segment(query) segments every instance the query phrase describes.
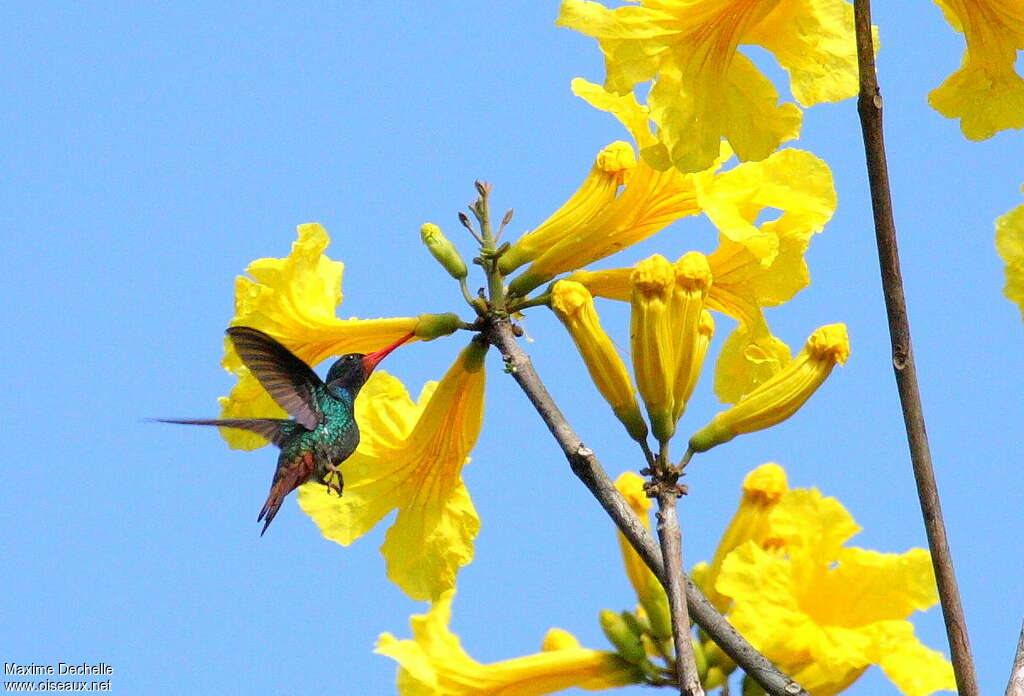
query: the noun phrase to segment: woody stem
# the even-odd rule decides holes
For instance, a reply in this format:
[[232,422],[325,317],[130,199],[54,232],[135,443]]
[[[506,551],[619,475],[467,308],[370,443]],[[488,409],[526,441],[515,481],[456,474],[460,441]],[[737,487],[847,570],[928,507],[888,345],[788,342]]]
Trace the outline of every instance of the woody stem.
[[917,489],[947,632],[959,696],[978,696],[977,680],[952,560],[948,544],[927,437],[912,348],[909,322],[902,280],[885,151],[882,118],[882,99],[876,75],[869,0],[855,0],[854,4],[860,86],[858,112],[862,127],[881,275],[892,347],[892,359]]

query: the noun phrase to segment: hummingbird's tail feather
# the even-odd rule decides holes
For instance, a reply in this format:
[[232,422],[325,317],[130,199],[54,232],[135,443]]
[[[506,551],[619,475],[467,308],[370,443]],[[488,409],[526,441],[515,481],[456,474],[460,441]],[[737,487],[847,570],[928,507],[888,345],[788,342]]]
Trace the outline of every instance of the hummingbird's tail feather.
[[268,418],[207,419],[161,419],[154,419],[158,422],[177,424],[213,426],[241,429],[259,434],[277,446],[281,446],[282,441],[290,429],[292,421],[284,419]]
[[298,487],[306,478],[305,472],[300,472],[293,468],[279,468],[275,475],[275,479],[265,502],[256,521],[265,521],[260,535],[263,535],[281,507],[286,496]]

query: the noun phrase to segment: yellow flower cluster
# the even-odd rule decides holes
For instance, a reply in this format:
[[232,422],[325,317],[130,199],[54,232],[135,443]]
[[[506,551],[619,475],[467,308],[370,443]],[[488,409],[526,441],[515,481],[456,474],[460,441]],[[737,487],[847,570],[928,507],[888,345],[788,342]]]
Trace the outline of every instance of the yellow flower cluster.
[[[789,489],[784,470],[776,464],[764,464],[745,477],[740,504],[720,542],[711,563],[699,563],[690,574],[715,605],[752,644],[814,696],[831,696],[850,686],[870,665],[878,665],[906,696],[924,696],[943,689],[956,690],[951,665],[939,653],[920,644],[907,617],[914,611],[927,609],[938,602],[929,555],[923,548],[895,554],[844,546],[859,529],[850,515],[836,499],[823,497],[816,489]],[[736,667],[710,640],[698,647],[705,660],[701,677],[706,690],[719,687]],[[631,546],[622,545],[625,566],[643,607],[646,583],[634,580],[640,560]],[[615,482],[629,501],[640,477],[626,473]],[[636,510],[646,520],[646,510]]]
[[[814,234],[820,232],[835,210],[836,198],[831,172],[825,163],[807,151],[781,150],[762,161],[742,164],[724,172],[717,171],[732,152],[723,145],[718,163],[706,171],[695,174],[656,170],[644,161],[625,156],[622,142],[610,146],[600,155],[587,183],[544,223],[518,240],[499,260],[499,269],[507,274],[530,262],[529,266],[509,283],[510,294],[521,296],[562,273],[575,270],[634,244],[681,218],[703,212],[719,228],[719,248],[706,259],[715,280],[705,299],[707,308],[735,318],[740,324],[727,340],[716,367],[715,390],[723,401],[734,402],[779,371],[791,357],[787,345],[772,335],[764,319],[763,308],[784,303],[810,282],[804,255]],[[573,91],[596,107],[613,113],[628,129],[640,151],[656,141],[649,128],[650,112],[631,95],[617,96],[581,79],[573,80]],[[631,301],[630,268],[601,271],[577,271],[568,278],[586,286],[591,295]],[[690,324],[699,316],[698,330],[709,336],[709,318],[690,312]],[[614,400],[604,392],[613,408],[626,407],[628,400]],[[620,180],[618,194],[605,184]],[[673,397],[674,404],[680,408],[686,399]],[[630,425],[634,437],[639,427]]]

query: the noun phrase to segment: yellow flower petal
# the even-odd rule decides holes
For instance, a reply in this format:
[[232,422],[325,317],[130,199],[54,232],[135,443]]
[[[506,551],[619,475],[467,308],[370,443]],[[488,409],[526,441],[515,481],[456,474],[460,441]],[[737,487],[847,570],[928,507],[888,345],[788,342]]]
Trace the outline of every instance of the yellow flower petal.
[[1015,72],[1017,49],[1024,49],[1024,18],[1017,0],[935,0],[956,31],[964,32],[967,45],[960,68],[946,79],[941,86],[929,93],[929,104],[945,117],[961,119],[961,130],[970,140],[982,140],[990,137],[1000,130],[1024,127],[1024,79]]
[[779,504],[771,513],[771,538],[774,543],[779,544],[792,551],[806,554],[823,566],[838,557],[843,544],[862,529],[836,498],[827,498],[815,489],[797,489],[786,493],[783,504]]
[[1005,263],[1006,284],[1004,288],[1004,295],[1018,306],[1024,320],[1024,205],[1021,205],[996,220],[996,247],[999,254]]
[[449,629],[453,591],[447,591],[434,601],[428,614],[410,617],[414,639],[400,641],[390,634],[380,634],[375,652],[391,657],[399,663],[397,685],[401,696],[540,696],[573,687],[595,690],[611,688],[641,681],[637,669],[613,653],[581,648],[572,636],[564,632],[555,639],[557,645],[535,654],[484,665],[472,659],[461,646],[458,639]]
[[670,305],[670,311],[675,348],[675,371],[673,379],[673,421],[679,421],[699,377],[714,325],[704,308],[705,299],[712,284],[712,272],[706,256],[698,252],[689,252],[674,263],[675,279]]
[[914,634],[912,625],[904,621],[892,621],[878,627],[878,632],[882,634],[874,639],[877,646],[876,659],[878,664],[893,683],[907,696],[926,696],[940,690],[956,691],[955,676],[951,665],[940,652],[931,649],[921,644]]
[[[766,266],[774,262],[785,240],[797,250],[793,254],[800,262],[812,235],[820,232],[834,213],[837,201],[832,174],[827,164],[811,153],[790,148],[775,153],[763,161],[742,164],[730,170],[699,180],[698,202],[724,238],[743,245],[759,263]],[[790,282],[796,287],[779,290],[776,304],[786,300],[806,284],[806,267],[802,266],[803,275]],[[782,213],[770,221],[758,224],[758,219],[766,209],[776,209]]]
[[[434,390],[426,390],[418,406],[412,406],[408,396],[397,392],[393,381],[371,378],[356,400],[356,414],[364,438],[355,454],[341,466],[346,485],[342,498],[327,495],[325,487],[310,483],[300,488],[299,503],[325,536],[346,546],[371,528],[392,508],[400,511],[381,549],[387,562],[389,577],[414,599],[432,599],[454,586],[456,571],[471,560],[479,521],[460,474],[482,426],[484,385],[483,355],[486,349],[475,342],[465,349]],[[389,407],[381,409],[381,401],[391,401]]]
[[[673,52],[674,61],[663,67],[649,97],[652,118],[661,127],[660,135],[668,156],[667,165],[684,172],[696,172],[711,166],[718,154],[719,141],[724,137],[741,161],[759,160],[768,156],[784,142],[799,137],[802,115],[794,104],[777,105],[778,93],[770,81],[743,54],[733,54],[728,64],[716,67],[714,71],[703,71],[703,64],[716,58],[704,54],[688,52],[689,46]],[[654,159],[655,167],[663,164]]]
[[714,389],[720,400],[726,403],[737,403],[745,396],[777,375],[792,360],[789,346],[771,334],[767,325],[758,311],[756,322],[749,324],[741,324],[729,336],[724,343],[717,362]]
[[749,35],[751,42],[768,49],[789,73],[792,93],[798,102],[805,107],[824,102],[836,102],[855,96],[859,89],[857,60],[853,26],[853,6],[843,0],[787,0],[778,4],[763,20],[752,28]]
[[[305,224],[298,227],[299,238],[293,245],[291,253],[284,259],[266,258],[253,261],[246,270],[253,279],[240,276],[236,279],[236,313],[230,325],[243,325],[258,329],[272,336],[288,348],[307,364],[316,365],[328,356],[354,352],[371,352],[396,341],[416,329],[416,317],[364,320],[336,318],[335,310],[342,300],[341,287],[343,264],[331,260],[323,253],[330,241],[324,228],[318,224]],[[230,355],[225,358],[225,366],[230,368],[237,364]]]
[[774,53],[782,66],[790,72],[793,93],[804,105],[853,97],[857,89],[851,4],[837,0],[779,0],[753,3],[748,0],[646,0],[613,10],[586,0],[564,0],[557,23],[596,38],[606,59],[606,89],[625,96],[639,83],[654,80],[649,99],[653,120],[658,124],[660,144],[644,147],[642,154],[655,168],[674,166],[686,172],[706,169],[718,154],[718,141],[725,136],[742,161],[766,158],[780,143],[798,136],[802,114],[794,104],[778,104],[778,91],[738,48],[742,44],[757,44]]

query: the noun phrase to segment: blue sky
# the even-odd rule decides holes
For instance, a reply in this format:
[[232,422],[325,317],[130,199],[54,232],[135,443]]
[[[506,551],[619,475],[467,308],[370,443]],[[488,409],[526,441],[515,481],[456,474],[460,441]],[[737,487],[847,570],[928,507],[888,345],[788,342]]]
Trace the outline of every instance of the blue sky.
[[[298,223],[321,221],[333,235],[329,255],[346,263],[342,316],[406,316],[428,311],[467,311],[455,285],[419,246],[419,224],[436,221],[470,254],[455,213],[472,200],[474,178],[492,181],[496,209],[516,208],[513,236],[539,223],[577,187],[601,146],[626,136],[617,122],[570,95],[570,78],[603,79],[602,61],[591,39],[554,26],[557,2],[455,3],[14,3],[0,7],[0,209],[4,339],[0,345],[0,410],[7,434],[0,530],[0,656],[19,663],[107,662],[120,693],[392,693],[394,663],[370,652],[381,630],[408,637],[407,615],[424,610],[383,578],[383,525],[345,550],[323,538],[291,498],[262,540],[255,520],[274,467],[273,451],[231,452],[214,432],[145,423],[144,417],[212,416],[233,381],[219,366],[223,331],[232,315],[233,280],[253,258],[287,255]],[[1003,690],[1024,609],[1020,583],[1022,327],[1019,311],[1001,296],[1002,267],[993,247],[993,219],[1023,201],[1024,134],[1015,130],[975,144],[926,105],[926,94],[959,65],[963,44],[931,2],[876,3],[883,46],[879,62],[901,253],[929,433],[982,689]],[[851,543],[894,553],[925,544],[892,375],[855,102],[807,110],[800,146],[827,160],[836,176],[839,210],[808,253],[813,285],[768,316],[776,333],[796,348],[819,324],[848,323],[854,354],[797,416],[776,429],[740,438],[693,461],[681,509],[687,564],[709,558],[735,506],[744,473],[766,460],[784,465],[794,486],[814,486],[842,501],[864,529]],[[471,655],[484,662],[534,652],[549,626],[568,628],[587,646],[604,647],[597,611],[633,606],[610,524],[573,476],[534,412],[491,354],[486,425],[465,477],[483,521],[475,561],[460,574],[453,626]],[[567,415],[613,475],[638,466],[635,454],[595,392],[562,329],[545,310],[527,316],[528,350]],[[441,376],[464,339],[458,336],[394,354],[385,366],[413,391]],[[625,265],[654,252],[713,249],[714,228],[704,218],[686,220],[603,265]],[[706,378],[687,412],[694,430],[719,409]],[[913,619],[925,644],[946,651],[938,609]],[[896,693],[880,671],[871,669],[849,694]],[[608,322],[626,342],[625,314],[603,307]]]

